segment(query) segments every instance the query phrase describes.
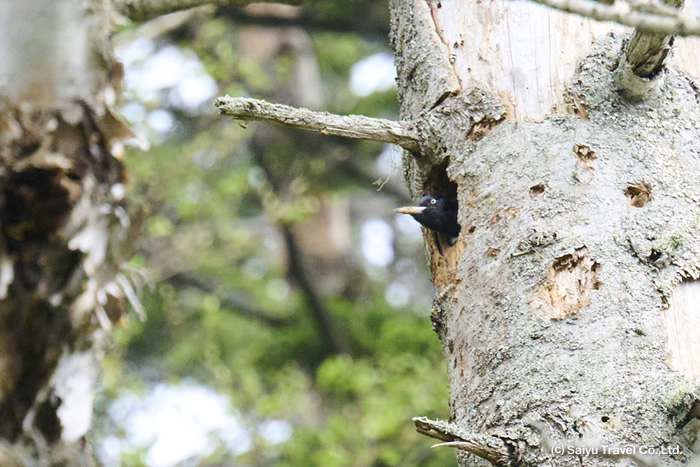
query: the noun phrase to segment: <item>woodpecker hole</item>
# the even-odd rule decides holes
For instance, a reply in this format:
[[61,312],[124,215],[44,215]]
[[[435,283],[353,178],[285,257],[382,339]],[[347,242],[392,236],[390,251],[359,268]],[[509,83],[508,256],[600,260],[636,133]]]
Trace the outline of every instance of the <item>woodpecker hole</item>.
[[655,249],[652,249],[650,255],[648,256],[648,260],[653,263],[661,258],[663,254],[662,252]]
[[544,193],[545,189],[545,188],[544,184],[540,183],[539,184],[533,185],[529,190],[530,196],[534,197]]
[[52,392],[48,396],[38,407],[36,413],[34,421],[35,426],[47,442],[51,444],[55,443],[60,440],[62,431],[61,421],[58,417],[57,412],[62,402],[62,400]]
[[603,416],[602,415],[601,420],[603,423],[606,423],[611,419],[607,416]]
[[630,184],[625,188],[624,193],[627,198],[630,205],[634,207],[643,207],[652,199],[652,189],[651,184],[643,180],[639,182]]
[[585,169],[594,170],[592,163],[597,157],[594,152],[588,145],[583,144],[575,143],[572,150],[576,157],[578,162],[582,164]]
[[[431,253],[430,267],[434,285],[438,287],[443,287],[449,284],[455,284],[457,266],[463,246],[457,239],[433,231],[428,237],[433,240],[426,243]],[[441,197],[450,205],[450,209],[453,213],[456,207],[459,212],[458,201],[458,187],[457,183],[449,179],[447,172],[449,160],[445,160],[444,162],[433,167],[426,178],[423,188],[423,194],[430,194]],[[440,329],[435,330],[442,336]],[[464,229],[460,229],[462,234]]]
[[441,196],[446,199],[448,199],[457,202],[457,184],[448,178],[447,169],[449,162],[449,160],[439,165],[433,167],[425,182],[424,187],[423,194],[431,194]]

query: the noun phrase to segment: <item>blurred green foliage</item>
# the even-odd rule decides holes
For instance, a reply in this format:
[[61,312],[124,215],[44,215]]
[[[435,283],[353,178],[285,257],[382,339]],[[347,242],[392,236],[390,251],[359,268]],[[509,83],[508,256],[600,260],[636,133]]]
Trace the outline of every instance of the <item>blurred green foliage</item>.
[[[172,107],[164,100],[141,103],[147,108],[167,108],[177,119],[173,130],[147,153],[130,152],[126,160],[132,176],[132,196],[146,204],[149,213],[135,266],[144,266],[149,285],[141,293],[148,318],[144,323],[135,318],[114,333],[114,350],[104,360],[104,390],[97,411],[103,431],[110,431],[107,405],[126,391],[144,392],[155,381],[193,380],[228,395],[255,439],[250,450],[234,457],[222,446],[197,460],[197,465],[360,466],[454,466],[454,453],[446,449],[430,450],[431,440],[416,434],[410,417],[448,418],[448,389],[439,342],[430,326],[427,296],[398,308],[385,301],[385,288],[396,275],[391,265],[381,279],[367,277],[356,224],[373,215],[390,219],[390,210],[371,211],[367,206],[390,206],[399,202],[389,194],[377,193],[368,176],[349,169],[346,161],[371,169],[380,150],[378,144],[304,135],[299,132],[281,130],[256,138],[262,126],[221,119],[211,109],[197,114]],[[348,350],[339,354],[324,347],[309,302],[289,268],[288,251],[278,229],[282,223],[294,226],[312,216],[324,200],[348,200],[352,214],[350,258],[335,269],[344,285],[330,291],[317,287],[325,311]],[[282,99],[289,94],[300,52],[279,52],[272,60],[257,61],[240,53],[240,28],[227,17],[214,16],[160,38],[161,46],[177,39],[178,45],[193,50],[218,84],[220,93]],[[388,44],[354,34],[317,31],[310,41],[328,111],[396,117],[395,90],[360,98],[349,92],[348,79],[352,65],[366,56],[388,50]],[[292,425],[291,439],[271,446],[255,429],[266,419],[283,419]],[[145,464],[145,446],[125,447],[123,461],[127,465]],[[418,245],[396,253],[424,265],[422,247]],[[424,269],[414,285],[414,294],[426,289],[427,281]],[[313,269],[312,253],[301,251]]]

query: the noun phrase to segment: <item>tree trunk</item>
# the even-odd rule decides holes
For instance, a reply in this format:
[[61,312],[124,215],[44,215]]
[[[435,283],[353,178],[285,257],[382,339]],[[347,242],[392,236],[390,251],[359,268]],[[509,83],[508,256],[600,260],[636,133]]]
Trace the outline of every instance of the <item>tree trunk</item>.
[[0,0],[0,155],[0,373],[0,465],[89,465],[95,462],[84,437],[90,426],[94,389],[99,373],[99,357],[104,341],[104,330],[121,319],[125,297],[133,297],[133,290],[118,266],[131,256],[130,247],[138,230],[138,214],[124,200],[124,173],[117,141],[130,133],[108,109],[118,91],[121,70],[111,58],[107,44],[107,1]]
[[[447,424],[417,419],[418,428],[457,447],[460,465],[516,464],[521,465],[630,465],[634,459],[674,466],[688,461],[698,432],[700,361],[700,285],[700,144],[700,109],[695,61],[662,67],[666,53],[659,54],[658,73],[641,79],[646,87],[629,94],[624,56],[630,36],[620,28],[584,20],[525,2],[463,2],[444,0],[392,0],[392,42],[395,51],[402,119],[417,122],[425,144],[420,154],[406,151],[406,174],[413,194],[433,193],[458,197],[461,235],[454,247],[435,233],[424,231],[436,294],[431,318],[443,345],[449,376],[451,419]],[[699,52],[690,40],[678,56],[695,60]]]

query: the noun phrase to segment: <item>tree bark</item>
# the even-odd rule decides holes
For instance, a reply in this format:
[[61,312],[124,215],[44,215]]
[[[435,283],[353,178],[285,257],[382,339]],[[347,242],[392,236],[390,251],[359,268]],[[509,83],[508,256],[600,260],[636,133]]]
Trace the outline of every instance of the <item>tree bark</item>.
[[419,428],[458,450],[460,465],[516,464],[521,465],[629,465],[632,461],[678,465],[689,460],[698,429],[698,352],[700,331],[697,280],[700,276],[700,110],[697,100],[696,61],[661,68],[639,104],[624,99],[617,69],[630,36],[618,27],[595,23],[525,2],[457,2],[433,0],[392,0],[392,42],[395,51],[402,121],[419,122],[422,153],[405,155],[408,184],[415,196],[429,192],[458,197],[461,237],[454,246],[427,230],[425,237],[436,294],[431,319],[443,345],[449,377],[451,421],[432,424],[417,418]]
[[0,465],[92,465],[95,459],[84,437],[89,428],[95,384],[99,375],[99,361],[105,338],[104,330],[122,319],[124,302],[135,297],[131,286],[119,267],[130,256],[141,214],[124,199],[124,169],[119,158],[119,139],[131,134],[109,110],[118,89],[121,71],[109,53],[107,3],[100,0],[85,2],[76,0],[20,2],[1,0],[0,5],[0,147],[0,400]]

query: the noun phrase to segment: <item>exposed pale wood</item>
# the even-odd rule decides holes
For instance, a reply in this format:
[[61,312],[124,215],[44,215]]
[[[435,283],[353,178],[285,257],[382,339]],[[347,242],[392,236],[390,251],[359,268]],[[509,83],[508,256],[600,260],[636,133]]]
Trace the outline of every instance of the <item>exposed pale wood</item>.
[[665,310],[663,315],[668,336],[668,349],[670,353],[670,365],[672,369],[680,372],[690,379],[700,377],[700,281],[684,281],[674,287],[673,292],[669,300],[670,306]]
[[[674,41],[672,54],[670,63],[678,66],[688,73],[697,78],[700,78],[700,37],[688,37],[676,36]],[[695,16],[695,10],[694,3],[698,0],[685,0],[683,10],[683,15],[693,17]]]
[[508,111],[508,119],[543,120],[548,113],[565,111],[564,97],[566,89],[573,75],[577,61],[589,50],[597,36],[622,28],[611,23],[599,23],[528,2],[517,2],[506,0],[494,0],[477,4],[469,2],[445,2],[441,8],[434,7],[436,21],[451,55],[454,66],[464,85],[482,86],[501,97]]
[[[468,2],[440,2],[430,0],[437,27],[453,66],[463,86],[480,86],[498,95],[503,101],[508,111],[507,119],[541,121],[549,114],[566,112],[567,90],[571,82],[577,62],[590,51],[591,44],[599,37],[612,31],[621,32],[631,30],[613,23],[595,21],[559,11],[535,3],[503,0],[476,3]],[[697,38],[676,41],[679,50],[673,61],[693,75],[700,76],[700,65],[698,67]],[[692,2],[688,2],[687,8],[692,8]]]
[[592,292],[602,285],[598,277],[598,270],[600,266],[591,257],[586,247],[575,249],[571,252],[554,259],[549,266],[546,279],[536,288],[530,306],[549,319],[559,320],[571,316],[578,315],[582,309],[590,304]]

